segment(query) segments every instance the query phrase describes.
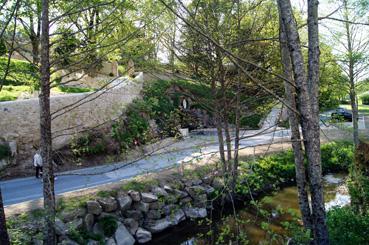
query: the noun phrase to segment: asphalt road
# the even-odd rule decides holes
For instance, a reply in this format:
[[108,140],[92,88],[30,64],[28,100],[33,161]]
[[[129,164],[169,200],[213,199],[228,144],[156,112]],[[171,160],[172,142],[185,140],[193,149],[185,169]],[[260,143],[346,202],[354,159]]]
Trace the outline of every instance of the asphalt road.
[[[218,144],[215,140],[215,135],[196,135],[179,142],[168,147],[168,151],[146,157],[133,163],[126,162],[122,162],[77,170],[68,172],[58,173],[60,175],[55,182],[55,192],[58,194],[93,187],[126,179],[146,173],[157,171],[177,165],[189,163],[193,160],[201,158],[207,157],[218,152]],[[27,177],[0,182],[4,203],[5,206],[32,200],[38,199],[42,197],[42,182],[34,177]],[[265,134],[259,135],[241,140],[241,148],[267,144],[273,141],[276,142],[288,138],[288,130],[278,130],[278,131]],[[245,130],[246,134],[252,135],[259,131],[249,132]],[[203,146],[205,142],[207,146]]]

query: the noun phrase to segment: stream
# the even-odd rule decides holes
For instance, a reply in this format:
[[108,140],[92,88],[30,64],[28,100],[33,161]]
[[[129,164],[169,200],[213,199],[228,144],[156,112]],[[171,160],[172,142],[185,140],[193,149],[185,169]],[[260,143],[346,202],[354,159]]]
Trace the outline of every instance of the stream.
[[[240,229],[245,233],[250,244],[258,244],[266,239],[266,232],[259,227],[262,222],[267,222],[273,231],[280,234],[284,232],[279,223],[292,219],[290,214],[278,214],[277,209],[290,210],[300,216],[297,197],[297,188],[294,186],[283,188],[270,195],[262,198],[263,208],[271,213],[271,217],[267,219],[259,216],[255,208],[248,206],[238,207],[236,211],[242,221],[250,221],[240,225]],[[203,222],[193,221],[185,222],[153,237],[152,241],[147,244],[155,245],[193,245],[197,244],[202,245],[206,245],[211,244],[208,239],[204,238],[209,231],[213,231],[215,233],[219,233],[219,227],[226,222],[231,228],[235,222],[233,216],[229,216],[226,221],[221,221],[222,217],[214,217],[213,222],[211,226]],[[346,174],[328,174],[324,176],[324,192],[326,211],[336,206],[344,206],[350,204],[350,198],[345,182]],[[224,216],[228,216],[231,212],[225,213]]]

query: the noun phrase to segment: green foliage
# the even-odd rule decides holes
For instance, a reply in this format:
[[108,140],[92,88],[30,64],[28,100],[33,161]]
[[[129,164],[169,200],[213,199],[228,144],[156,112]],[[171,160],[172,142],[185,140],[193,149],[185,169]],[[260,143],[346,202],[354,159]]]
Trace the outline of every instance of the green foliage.
[[365,105],[369,105],[369,94],[364,94],[366,95],[363,95],[360,97],[362,101],[362,104]]
[[3,56],[7,54],[7,49],[3,38],[0,38],[0,56]]
[[4,143],[0,143],[0,160],[5,159],[3,158],[7,158],[11,156],[11,150],[8,144]]
[[323,173],[343,171],[348,171],[353,161],[354,157],[354,148],[352,143],[347,141],[342,141],[338,142],[334,142],[323,144],[321,147],[321,151],[322,165]]
[[97,136],[90,133],[88,133],[83,135],[79,136],[73,138],[70,144],[70,147],[74,155],[77,157],[100,154],[106,152],[106,143],[103,137],[95,137]]
[[64,86],[60,85],[59,87],[58,85],[58,89],[62,92],[69,93],[81,93],[90,92],[94,91],[94,89],[88,88],[78,87],[74,87]]
[[98,223],[101,228],[103,231],[105,236],[107,237],[111,237],[115,232],[118,227],[118,226],[117,222],[115,218],[111,216],[106,216],[108,217],[104,217],[100,219],[99,219]]
[[28,86],[19,86],[5,85],[0,92],[0,101],[10,101],[15,100],[23,93],[28,93],[32,92],[30,87]]
[[347,245],[368,244],[369,228],[369,215],[362,215],[358,214],[350,207],[344,207],[342,208],[335,208],[329,211],[327,215],[327,223],[329,231],[330,243],[333,245]]
[[[33,89],[38,89],[39,85],[39,78],[38,69],[32,64],[28,62],[19,60],[11,59],[9,66],[8,75],[4,82],[3,80],[3,85],[26,85]],[[5,57],[0,57],[0,78],[4,77],[5,72],[7,68],[8,59]]]
[[56,40],[54,40],[55,44],[54,55],[55,55],[55,59],[57,59],[61,66],[65,66],[69,65],[72,61],[71,57],[73,57],[73,53],[79,45],[79,41],[76,37],[76,36],[71,29],[62,28],[57,30],[58,33],[63,33],[59,36],[58,36]]
[[[294,156],[292,150],[288,150],[286,151],[258,158],[254,161],[242,161],[240,164],[240,168],[239,181],[236,187],[237,192],[243,195],[248,194],[250,189],[256,192],[261,191],[270,186],[273,189],[282,183],[290,181],[295,179],[295,175]],[[321,152],[323,172],[328,173],[326,172],[348,171],[353,161],[353,147],[352,143],[346,142],[333,142],[321,145]],[[244,185],[246,181],[248,185]]]
[[102,245],[105,244],[103,236],[99,234],[95,234],[84,229],[78,230],[73,229],[69,231],[69,236],[71,239],[79,244],[83,245],[87,245],[89,240],[99,241],[97,242]]
[[116,122],[112,126],[112,137],[119,143],[122,150],[126,150],[134,146],[135,141],[140,144],[143,144],[147,142],[149,138],[149,126],[147,114],[150,109],[150,107],[140,99],[135,99],[127,108],[126,113],[126,117]]

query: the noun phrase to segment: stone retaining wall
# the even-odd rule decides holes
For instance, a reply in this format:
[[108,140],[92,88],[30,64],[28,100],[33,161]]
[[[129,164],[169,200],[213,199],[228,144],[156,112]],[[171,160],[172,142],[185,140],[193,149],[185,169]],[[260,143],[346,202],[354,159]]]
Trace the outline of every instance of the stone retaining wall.
[[[206,218],[208,214],[208,210],[212,208],[212,203],[210,196],[215,190],[222,187],[222,182],[217,178],[206,177],[202,179],[188,180],[176,180],[176,182],[166,183],[151,186],[150,191],[144,192],[135,191],[131,190],[127,191],[118,191],[115,195],[89,200],[84,207],[68,211],[62,211],[56,221],[56,230],[59,244],[64,244],[77,245],[76,236],[70,234],[83,230],[90,232],[96,237],[102,237],[105,244],[114,245],[132,245],[136,242],[141,244],[150,241],[154,234],[161,232],[170,227],[175,226],[188,219]],[[107,228],[102,226],[103,224],[111,226],[111,222],[115,223],[117,228],[107,234],[106,233]],[[98,241],[91,239],[86,244],[99,244]],[[36,233],[41,231],[34,230]]]
[[[50,97],[51,111],[53,113],[52,128],[54,148],[60,148],[69,142],[73,134],[82,130],[95,127],[116,118],[129,103],[134,99],[140,96],[142,85],[142,74],[132,81],[116,81],[108,88],[99,92],[89,93],[70,94]],[[34,154],[33,146],[38,146],[39,142],[39,102],[37,98],[25,100],[4,102],[0,102],[0,139],[10,142],[16,142],[18,154],[18,160],[23,160],[28,158]],[[59,116],[60,112],[64,112],[64,114]],[[70,106],[75,103],[77,105]]]

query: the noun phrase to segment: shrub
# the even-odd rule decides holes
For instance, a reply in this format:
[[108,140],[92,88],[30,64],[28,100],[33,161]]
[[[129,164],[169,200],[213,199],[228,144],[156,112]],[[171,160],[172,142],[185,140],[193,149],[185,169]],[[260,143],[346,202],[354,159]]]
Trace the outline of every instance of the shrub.
[[345,245],[368,244],[369,228],[369,215],[360,215],[356,213],[349,207],[344,207],[342,208],[335,208],[329,211],[327,215],[327,225],[328,225],[330,241],[332,245]]
[[[248,194],[249,189],[256,191],[260,191],[267,187],[275,187],[281,183],[295,179],[295,174],[294,155],[292,150],[288,150],[286,151],[258,158],[254,161],[245,161],[240,163],[240,167],[239,182],[236,188],[238,193],[243,195]],[[347,171],[353,160],[353,147],[352,143],[346,142],[334,142],[330,143],[324,144],[321,146],[322,166],[323,170],[326,174],[328,172]],[[246,181],[248,185],[244,185]]]
[[362,101],[362,104],[367,105],[369,105],[369,94],[364,94],[366,95],[363,95],[360,97]]
[[0,38],[0,56],[3,56],[7,54],[7,49],[3,38]]
[[92,155],[100,154],[106,152],[106,142],[105,142],[103,137],[99,137],[98,135],[86,134],[79,137],[75,137],[70,144],[70,147],[73,153],[76,157]]
[[2,143],[4,144],[0,143],[0,160],[6,158],[7,158],[11,156],[11,150],[8,144]]
[[353,144],[349,142],[342,141],[340,142],[334,142],[323,144],[321,147],[321,153],[323,173],[326,173],[330,171],[336,172],[339,171],[348,171],[349,167],[353,161],[354,157],[354,149]]
[[118,225],[116,219],[113,217],[108,216],[106,217],[101,218],[98,222],[99,225],[103,231],[105,236],[107,237],[111,237],[115,232],[118,227]]

